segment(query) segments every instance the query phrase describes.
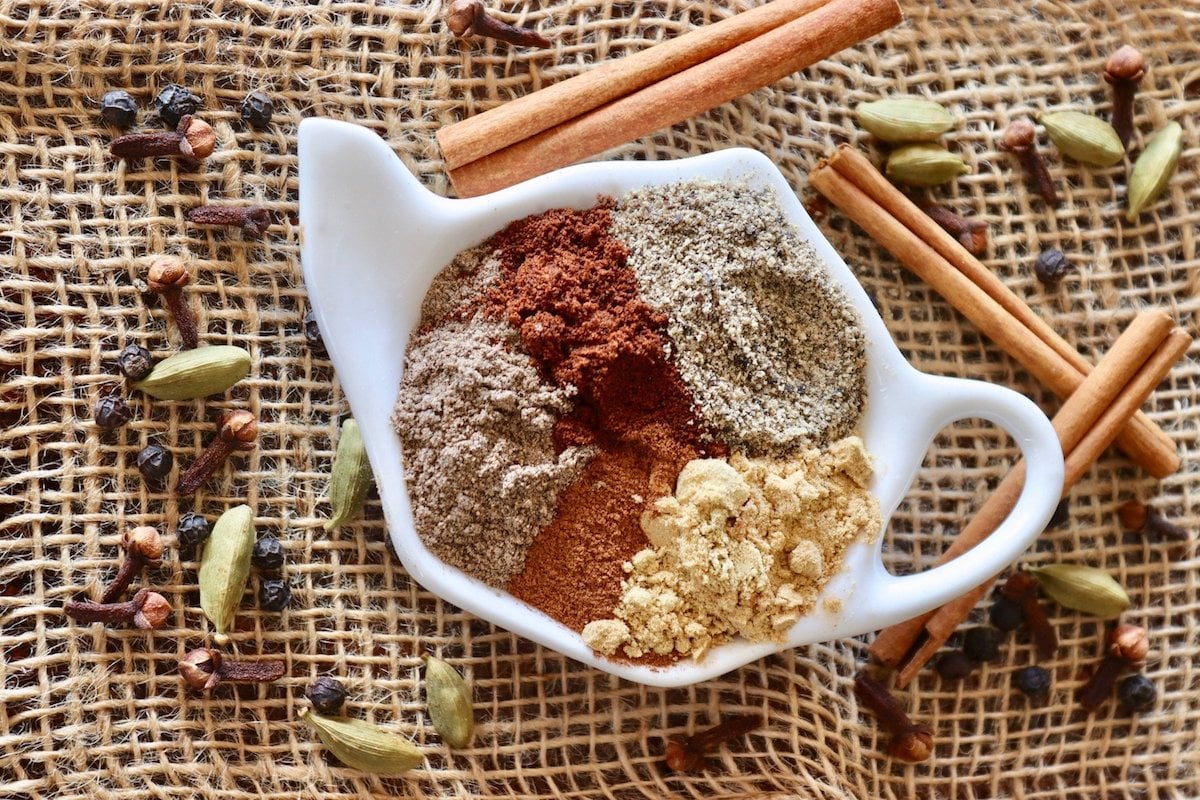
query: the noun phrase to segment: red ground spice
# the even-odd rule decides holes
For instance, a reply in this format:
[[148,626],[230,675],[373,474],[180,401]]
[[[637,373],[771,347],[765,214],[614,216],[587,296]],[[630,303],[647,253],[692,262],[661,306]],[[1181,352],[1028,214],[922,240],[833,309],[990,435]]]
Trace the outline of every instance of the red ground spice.
[[560,494],[556,518],[538,534],[528,554],[525,569],[510,581],[509,591],[578,631],[590,620],[609,617],[619,598],[623,563],[648,544],[638,522],[644,505],[672,491],[677,472],[692,458],[725,455],[725,447],[713,439],[695,410],[691,395],[666,355],[666,319],[639,298],[635,276],[626,266],[626,246],[610,235],[612,201],[587,210],[557,209],[516,222],[490,241],[500,261],[501,278],[485,297],[485,314],[511,323],[545,377],[558,385],[573,384],[578,390],[574,411],[556,424],[556,445],[595,445],[599,450],[577,481]]

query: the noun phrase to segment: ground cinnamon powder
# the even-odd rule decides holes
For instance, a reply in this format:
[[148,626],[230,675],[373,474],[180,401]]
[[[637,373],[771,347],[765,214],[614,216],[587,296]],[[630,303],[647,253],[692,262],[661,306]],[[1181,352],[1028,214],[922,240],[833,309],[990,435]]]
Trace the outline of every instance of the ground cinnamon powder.
[[638,521],[646,505],[672,492],[678,471],[693,458],[725,455],[724,445],[713,439],[696,412],[691,394],[667,356],[666,317],[640,299],[636,278],[626,265],[627,248],[610,234],[612,204],[610,200],[588,210],[557,209],[513,223],[489,243],[500,264],[500,278],[485,297],[485,314],[513,325],[544,377],[557,385],[577,387],[574,410],[556,423],[555,446],[594,445],[599,449],[579,478],[560,494],[555,518],[538,534],[528,552],[524,570],[510,580],[508,591],[579,631],[591,620],[609,616],[621,595],[622,565],[648,543]]

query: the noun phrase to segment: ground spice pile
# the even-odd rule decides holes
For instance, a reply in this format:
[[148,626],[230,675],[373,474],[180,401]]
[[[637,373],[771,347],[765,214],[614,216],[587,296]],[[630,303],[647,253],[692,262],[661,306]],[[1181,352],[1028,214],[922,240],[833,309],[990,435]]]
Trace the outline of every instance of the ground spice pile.
[[865,339],[858,316],[843,293],[830,283],[824,263],[787,220],[773,189],[744,184],[694,181],[640,189],[622,197],[613,215],[613,234],[626,245],[642,299],[667,315],[673,360],[706,419],[732,448],[756,455],[768,455],[827,444],[852,433],[862,412],[865,377]]
[[523,571],[509,582],[510,592],[576,629],[610,612],[620,595],[622,564],[646,545],[639,521],[644,504],[670,493],[681,467],[692,459],[725,452],[706,432],[687,388],[667,356],[666,317],[641,300],[634,274],[625,266],[626,248],[612,236],[610,203],[583,211],[559,209],[519,221],[494,237],[490,244],[500,265],[500,277],[487,294],[485,314],[511,324],[542,374],[555,385],[575,387],[574,408],[557,422],[554,439],[561,446],[594,446],[598,450],[577,480],[559,496],[557,515],[532,543]]
[[714,644],[740,635],[754,641],[781,640],[794,622],[813,609],[822,588],[837,571],[849,544],[862,535],[872,536],[880,531],[881,519],[877,501],[867,488],[873,470],[860,438],[848,437],[823,450],[811,449],[787,460],[749,459],[737,453],[728,460],[706,459],[691,461],[680,474],[675,494],[657,501],[641,522],[653,546],[635,554],[628,566],[629,575],[612,618],[590,622],[582,631],[585,642],[600,652],[634,657],[680,653],[699,658]]
[[496,274],[495,264],[486,260],[486,251],[463,252],[435,281],[424,302],[421,326],[409,345],[401,388],[392,421],[400,439],[415,522],[426,546],[442,560],[500,588],[524,567],[527,550],[535,535],[554,517],[557,493],[577,478],[592,451],[577,446],[556,450],[552,439],[555,421],[570,409],[570,389],[546,385],[527,356],[516,347],[517,336],[509,326],[463,311]]

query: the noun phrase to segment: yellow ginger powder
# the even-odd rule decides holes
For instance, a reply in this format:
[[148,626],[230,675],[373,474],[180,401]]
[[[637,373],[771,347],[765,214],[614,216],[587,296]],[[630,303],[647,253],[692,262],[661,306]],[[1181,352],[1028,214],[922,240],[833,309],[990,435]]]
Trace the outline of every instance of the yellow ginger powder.
[[652,546],[637,553],[624,567],[627,575],[613,618],[591,621],[581,633],[589,646],[605,655],[689,654],[698,659],[714,645],[739,635],[753,641],[782,640],[791,625],[814,608],[819,592],[840,567],[847,548],[858,536],[875,537],[882,526],[878,504],[867,488],[873,469],[861,438],[846,437],[821,450],[808,450],[788,459],[750,459],[736,453],[729,460],[703,459],[690,461],[678,476],[675,494],[658,500],[640,521]]

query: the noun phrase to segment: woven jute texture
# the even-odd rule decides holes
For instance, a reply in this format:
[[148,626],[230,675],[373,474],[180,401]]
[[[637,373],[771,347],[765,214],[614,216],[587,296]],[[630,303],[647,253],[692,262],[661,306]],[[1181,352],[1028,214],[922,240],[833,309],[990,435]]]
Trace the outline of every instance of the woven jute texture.
[[[378,132],[434,191],[449,192],[433,136],[438,127],[744,8],[735,2],[562,2],[505,6],[510,19],[542,28],[557,44],[547,53],[452,40],[440,26],[441,5],[276,4],[244,0],[110,4],[37,1],[0,3],[0,370],[0,795],[13,798],[682,797],[924,798],[1199,797],[1200,567],[1196,543],[1154,543],[1121,531],[1114,514],[1121,500],[1139,496],[1192,532],[1200,520],[1200,366],[1189,356],[1146,405],[1183,453],[1184,469],[1157,485],[1110,451],[1071,494],[1068,523],[1043,535],[1024,562],[1073,561],[1105,567],[1127,587],[1134,603],[1124,618],[1150,629],[1153,652],[1144,670],[1161,692],[1153,710],[1133,716],[1110,703],[1088,717],[1071,698],[1099,657],[1103,625],[1051,605],[1063,645],[1050,663],[1055,686],[1047,704],[1036,708],[1010,688],[1014,672],[1036,660],[1023,633],[1006,641],[999,659],[956,686],[928,671],[901,698],[936,734],[936,756],[916,767],[887,760],[883,737],[849,691],[869,637],[787,651],[697,687],[661,692],[611,678],[466,615],[414,584],[394,557],[374,494],[361,521],[324,533],[326,483],[345,402],[327,356],[306,344],[301,321],[308,307],[299,267],[295,125],[307,115],[353,120]],[[904,25],[784,81],[606,157],[663,160],[739,145],[768,153],[800,193],[817,158],[845,140],[881,157],[848,112],[858,102],[901,91],[929,95],[964,119],[945,139],[973,168],[938,197],[991,225],[986,263],[1085,354],[1097,359],[1140,307],[1162,307],[1193,328],[1200,271],[1199,6],[1192,2],[944,3],[906,3]],[[1086,169],[1046,149],[1064,201],[1051,212],[1031,196],[997,142],[1008,121],[1048,107],[1109,111],[1109,92],[1099,77],[1106,54],[1125,41],[1140,45],[1151,63],[1138,101],[1138,144],[1169,119],[1184,124],[1186,152],[1163,199],[1132,225],[1121,218],[1127,167]],[[193,555],[176,550],[172,532],[181,513],[197,509],[211,518],[240,501],[254,506],[259,532],[283,540],[294,601],[283,615],[259,611],[249,589],[235,644],[240,655],[284,658],[289,676],[273,686],[220,687],[207,699],[183,688],[175,662],[204,641]],[[238,344],[253,353],[252,374],[224,397],[202,402],[152,402],[133,392],[134,421],[104,436],[91,423],[96,397],[123,389],[112,359],[125,344],[140,343],[162,357],[179,347],[176,331],[141,282],[153,255],[178,253],[197,271],[187,295],[212,343]],[[1053,413],[1059,402],[833,209],[821,224],[869,289],[895,339],[920,369],[1015,387]],[[964,421],[940,436],[888,535],[891,567],[908,572],[929,564],[1015,459],[1013,443],[991,425]],[[106,89],[128,88],[144,105],[169,81],[201,94],[220,148],[202,167],[112,160],[96,106]],[[336,765],[297,718],[307,684],[321,673],[342,677],[351,689],[350,713],[388,726],[424,746],[428,764],[404,779],[376,779]],[[70,597],[97,594],[119,564],[121,531],[138,524],[158,525],[172,545],[162,567],[145,575],[175,606],[168,628],[154,633],[70,623],[59,610]],[[190,463],[226,408],[250,408],[262,418],[259,448],[232,463],[195,497],[180,501],[142,481],[133,459],[151,441]],[[471,677],[481,725],[473,748],[450,753],[430,727],[420,696],[420,655],[438,652]],[[679,778],[658,768],[667,737],[704,728],[726,713],[762,711],[768,727],[723,749],[706,772]],[[187,209],[212,200],[256,201],[273,209],[279,222],[262,242],[185,223]],[[1030,276],[1031,259],[1044,248],[1061,247],[1076,269],[1055,291]],[[255,133],[239,121],[238,102],[253,88],[268,91],[276,102],[275,124]]]

